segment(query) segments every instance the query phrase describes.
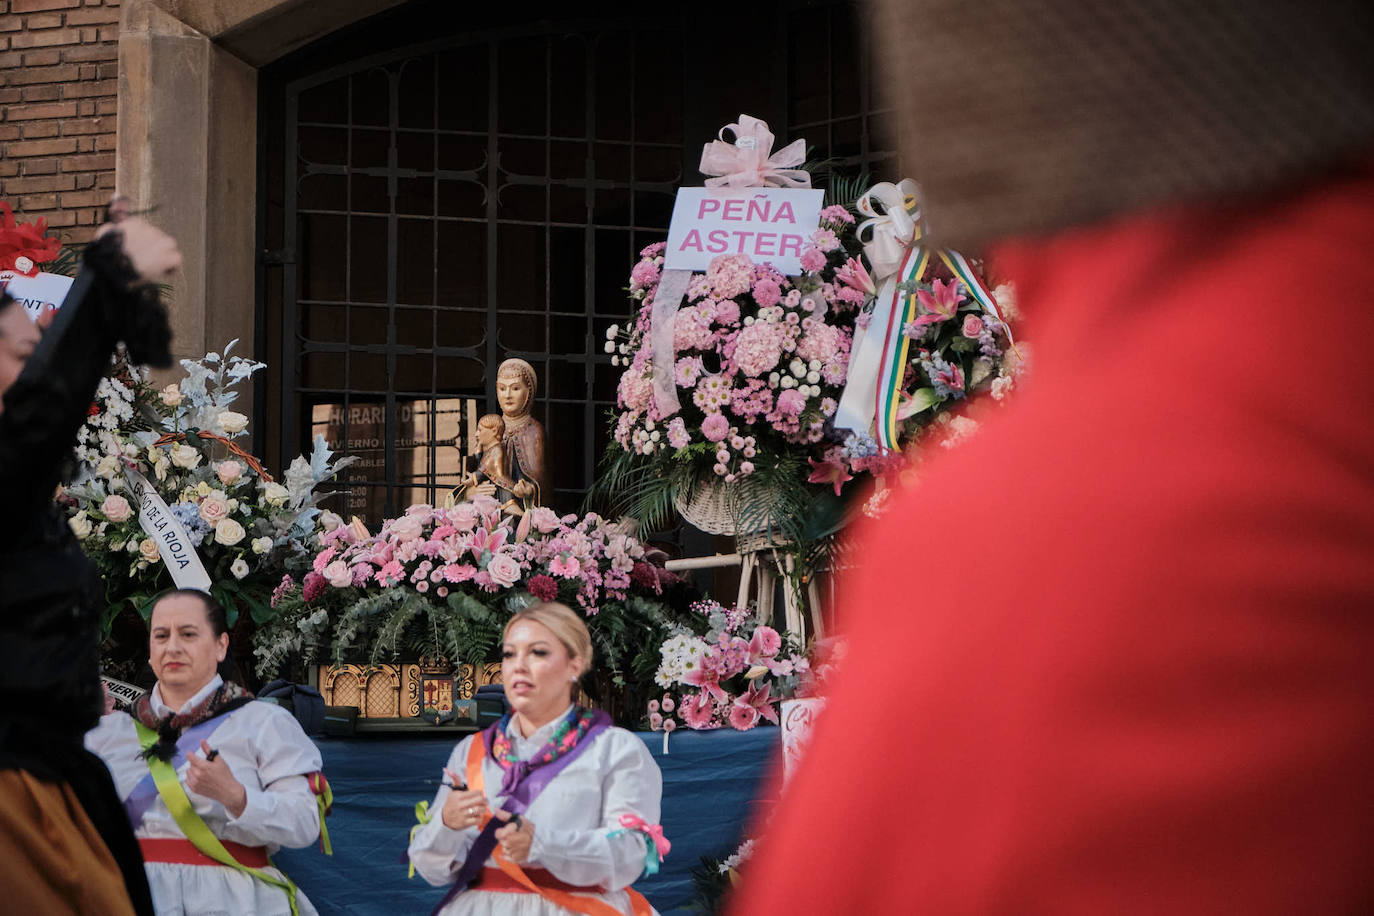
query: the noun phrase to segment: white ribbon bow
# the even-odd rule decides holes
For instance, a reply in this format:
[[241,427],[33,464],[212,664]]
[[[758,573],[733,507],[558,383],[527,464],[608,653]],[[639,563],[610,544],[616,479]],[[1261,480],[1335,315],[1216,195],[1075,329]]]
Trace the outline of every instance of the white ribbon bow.
[[[865,253],[871,265],[875,284],[881,286],[884,280],[897,271],[908,248],[916,237],[919,214],[915,209],[917,186],[913,179],[905,179],[897,183],[883,182],[875,185],[856,201],[856,209],[869,218],[860,223],[855,236],[864,244]],[[875,206],[875,202],[882,204],[882,212]]]

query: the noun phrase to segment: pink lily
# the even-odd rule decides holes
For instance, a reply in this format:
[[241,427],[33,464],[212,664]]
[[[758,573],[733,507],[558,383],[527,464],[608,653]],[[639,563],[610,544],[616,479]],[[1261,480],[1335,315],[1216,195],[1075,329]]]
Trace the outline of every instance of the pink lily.
[[843,484],[853,478],[848,472],[841,461],[828,459],[818,462],[814,459],[808,459],[812,468],[812,472],[808,478],[808,483],[823,484],[832,484],[836,495],[840,495]]
[[835,271],[835,278],[843,284],[864,294],[868,297],[874,297],[877,293],[876,285],[872,277],[862,263],[856,258],[851,257]]
[[761,689],[759,680],[752,681],[747,691],[735,699],[734,705],[751,707],[757,711],[761,716],[774,724],[779,724],[779,716],[772,705],[778,701],[771,697],[771,684],[763,683]]
[[926,313],[917,317],[912,324],[918,327],[938,323],[954,318],[960,305],[964,298],[960,291],[960,283],[956,280],[952,280],[947,283],[936,279],[932,285],[932,291],[917,290],[918,301]]
[[718,666],[714,665],[702,664],[684,674],[682,680],[686,683],[701,688],[704,692],[708,693],[717,701],[723,704],[729,702],[729,695],[719,686],[719,673]]

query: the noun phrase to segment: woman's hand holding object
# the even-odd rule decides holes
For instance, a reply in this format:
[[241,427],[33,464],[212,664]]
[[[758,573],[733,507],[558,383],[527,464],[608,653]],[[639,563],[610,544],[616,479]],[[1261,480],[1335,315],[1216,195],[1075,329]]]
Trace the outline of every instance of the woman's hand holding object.
[[496,839],[500,842],[503,853],[516,864],[523,864],[528,861],[534,835],[535,825],[529,820],[500,812],[496,816],[508,821],[505,826],[498,829],[495,834]]
[[233,775],[227,763],[211,749],[206,741],[202,740],[201,747],[204,757],[193,754],[189,756],[185,780],[186,788],[197,794],[220,802],[234,819],[241,816],[247,804],[246,791]]

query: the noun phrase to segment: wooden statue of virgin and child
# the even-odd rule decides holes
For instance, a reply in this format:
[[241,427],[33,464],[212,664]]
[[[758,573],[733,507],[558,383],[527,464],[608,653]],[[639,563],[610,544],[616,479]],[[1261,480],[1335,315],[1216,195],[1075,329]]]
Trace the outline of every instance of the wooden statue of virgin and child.
[[476,446],[472,454],[477,457],[477,465],[452,492],[453,500],[462,501],[479,494],[494,497],[507,514],[520,515],[530,508],[544,504],[550,490],[545,459],[545,441],[543,426],[532,417],[530,411],[537,386],[537,378],[533,367],[524,360],[512,357],[501,363],[497,371],[496,396],[500,412],[482,416],[476,423]]

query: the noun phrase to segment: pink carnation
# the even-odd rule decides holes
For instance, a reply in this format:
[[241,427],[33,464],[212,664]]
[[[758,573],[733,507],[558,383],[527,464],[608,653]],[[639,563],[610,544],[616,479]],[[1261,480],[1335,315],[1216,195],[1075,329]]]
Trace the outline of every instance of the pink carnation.
[[718,325],[732,327],[736,326],[740,319],[740,310],[738,304],[733,300],[728,299],[718,302],[715,319]]
[[715,442],[721,442],[729,433],[729,423],[721,413],[714,413],[707,416],[703,421],[701,427],[703,434],[708,441]]
[[783,390],[777,397],[776,406],[778,411],[792,417],[798,417],[805,406],[806,398],[796,388]]
[[778,303],[781,298],[781,287],[776,281],[770,278],[764,278],[757,281],[753,287],[753,296],[758,305],[765,307],[770,307]]
[[659,281],[659,267],[653,260],[645,259],[637,263],[632,271],[630,279],[630,290],[635,291],[644,289]]
[[800,260],[800,264],[803,270],[810,272],[815,272],[824,268],[826,263],[825,255],[815,247],[809,246],[804,250]]
[[836,204],[824,208],[820,213],[820,221],[833,224],[853,224],[855,220],[854,216],[844,206]]
[[305,575],[302,590],[302,597],[304,602],[308,604],[312,602],[324,592],[327,585],[325,578],[319,573],[313,571]]
[[540,574],[531,578],[528,583],[528,589],[532,595],[542,601],[551,602],[557,600],[558,588],[557,581],[548,575]]

